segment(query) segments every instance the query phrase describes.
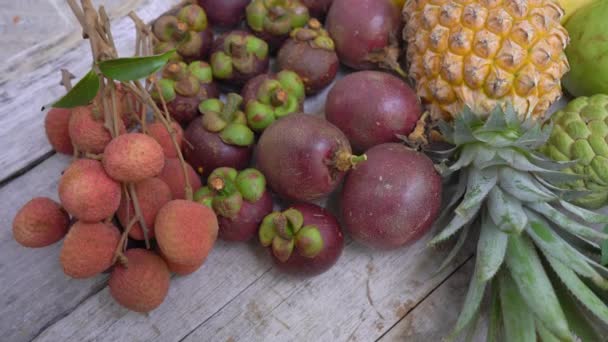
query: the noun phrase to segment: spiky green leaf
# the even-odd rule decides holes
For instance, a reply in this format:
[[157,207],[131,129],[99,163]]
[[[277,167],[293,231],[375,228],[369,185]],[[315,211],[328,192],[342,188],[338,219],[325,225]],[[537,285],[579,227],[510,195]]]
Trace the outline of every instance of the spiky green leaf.
[[98,75],[91,69],[70,91],[52,105],[55,108],[71,108],[88,105],[95,97],[99,90],[100,84]]
[[560,171],[573,166],[579,162],[577,161],[554,161],[539,153],[535,151],[526,151],[528,157],[530,161],[539,167],[543,169],[554,171]]
[[601,214],[579,207],[568,202],[560,199],[560,204],[567,210],[571,213],[585,221],[590,223],[603,224],[608,223],[608,216]]
[[542,342],[561,342],[561,340],[554,336],[544,325],[541,321],[537,320],[535,322],[536,329],[538,334],[541,339]]
[[479,150],[478,145],[473,144],[463,148],[460,153],[456,162],[450,166],[449,170],[453,171],[457,171],[462,169],[468,166],[472,163],[476,156]]
[[572,294],[589,310],[604,323],[608,325],[608,308],[604,302],[593,293],[570,268],[554,257],[548,256],[547,259],[557,275],[563,282]]
[[499,173],[499,180],[501,189],[521,201],[526,202],[543,202],[555,200],[556,196],[543,186],[534,180],[534,178],[527,173],[518,171],[508,167],[501,167]]
[[539,202],[535,203],[530,203],[525,206],[531,209],[542,215],[566,231],[576,236],[578,236],[595,241],[600,240],[608,239],[608,234],[600,232],[592,228],[579,223],[573,220],[548,204],[543,202]]
[[507,128],[507,124],[505,116],[501,107],[496,106],[490,113],[484,124],[482,128],[476,131],[489,131],[487,132],[496,131],[502,131]]
[[498,175],[496,168],[491,168],[480,170],[473,168],[468,174],[468,183],[466,192],[463,200],[456,210],[456,214],[463,216],[469,216],[469,211],[479,206],[483,201],[491,190],[496,186]]
[[552,286],[530,239],[522,235],[510,235],[505,261],[518,288],[521,295],[526,303],[529,310],[533,311],[537,318],[541,320],[546,327],[555,335],[559,338],[566,340],[570,340],[570,334],[567,321]]
[[99,69],[104,75],[112,79],[120,81],[133,81],[145,78],[161,69],[175,53],[175,49],[165,53],[157,55],[141,57],[135,57],[121,58],[103,61],[99,63]]
[[453,263],[452,262],[462,249],[467,239],[470,229],[470,225],[465,225],[465,226],[460,233],[458,238],[454,246],[450,251],[443,261],[439,268],[434,272],[434,276],[444,271],[449,266]]
[[483,297],[487,282],[483,281],[477,276],[477,267],[471,279],[464,303],[455,327],[450,335],[450,338],[456,338],[465,328],[469,327],[478,313]]
[[469,211],[470,216],[464,217],[459,215],[455,215],[445,228],[436,236],[428,243],[431,245],[435,245],[448,239],[460,230],[468,223],[470,222],[472,218],[476,216],[475,214],[480,210],[480,204],[478,207],[473,209]]
[[492,164],[502,165],[503,161],[496,158],[496,151],[491,149],[479,148],[476,154],[474,159],[473,164],[476,168],[482,170],[488,168],[495,166]]
[[[608,266],[608,238],[605,238],[603,242],[601,244],[601,264],[604,266]],[[604,232],[608,232],[608,227],[607,225],[604,229]]]
[[540,248],[546,256],[552,256],[574,271],[582,276],[590,279],[599,286],[606,288],[608,287],[608,282],[587,263],[583,255],[558,236],[540,216],[529,211],[528,210],[529,224],[526,229],[529,235]]
[[494,278],[492,282],[491,291],[491,297],[489,313],[489,317],[487,338],[488,342],[497,342],[501,340],[502,334],[502,310],[500,300],[499,282],[498,278]]
[[499,229],[507,233],[512,233],[519,234],[525,227],[527,223],[527,217],[522,207],[521,203],[511,196],[502,191],[500,188],[497,187],[492,189],[488,196],[487,206],[489,214],[492,219],[496,224]]
[[517,286],[507,272],[501,272],[499,276],[500,283],[499,287],[500,291],[500,296],[506,341],[531,342],[535,342],[536,338],[534,321],[534,317],[521,295]]
[[482,281],[487,281],[493,278],[500,268],[504,260],[506,250],[508,241],[508,235],[499,230],[487,213],[484,213],[482,217],[481,229],[477,247],[476,262],[476,270],[477,274]]

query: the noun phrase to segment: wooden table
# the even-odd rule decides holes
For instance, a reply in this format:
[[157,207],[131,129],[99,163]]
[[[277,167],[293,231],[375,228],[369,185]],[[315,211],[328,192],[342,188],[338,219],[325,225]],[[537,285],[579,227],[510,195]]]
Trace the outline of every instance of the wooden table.
[[[450,331],[461,307],[473,266],[472,253],[463,253],[443,272],[434,274],[449,250],[434,250],[426,247],[428,237],[411,246],[392,252],[377,252],[348,241],[344,253],[336,266],[325,274],[308,280],[287,276],[273,269],[266,252],[254,244],[231,244],[219,242],[203,268],[191,276],[173,278],[168,296],[160,308],[146,315],[130,312],[112,301],[106,286],[107,274],[86,280],[73,280],[62,273],[58,258],[61,243],[42,249],[26,249],[12,239],[11,226],[14,215],[21,206],[34,196],[47,196],[57,199],[57,182],[70,158],[53,152],[46,140],[43,127],[44,114],[40,109],[60,96],[64,90],[59,84],[60,68],[67,68],[80,78],[90,65],[89,44],[82,41],[78,26],[63,0],[0,1],[0,125],[0,219],[2,229],[0,233],[0,341],[296,341],[438,341]],[[176,4],[177,0],[105,0],[105,4],[113,18],[113,31],[120,51],[127,56],[133,51],[134,32],[132,23],[123,16],[133,9],[147,22]],[[484,331],[482,321],[478,330]]]

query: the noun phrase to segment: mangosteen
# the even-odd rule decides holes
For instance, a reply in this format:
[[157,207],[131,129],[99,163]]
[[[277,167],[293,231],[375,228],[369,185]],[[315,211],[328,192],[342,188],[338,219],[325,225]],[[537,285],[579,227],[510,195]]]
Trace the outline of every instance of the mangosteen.
[[258,233],[261,244],[268,248],[276,266],[283,271],[288,273],[309,276],[317,275],[326,271],[335,264],[342,252],[344,244],[342,231],[336,219],[325,209],[316,205],[304,203],[299,203],[282,212],[274,212],[266,216],[263,220]]
[[230,32],[225,33],[218,37],[214,43],[210,60],[214,77],[230,85],[241,86],[254,77],[260,74],[266,73],[269,67],[269,57],[268,44],[261,39],[247,32],[235,30]]
[[288,37],[291,30],[295,28],[302,27],[306,24],[309,18],[308,8],[298,0],[254,0],[246,7],[246,17],[248,25],[255,35],[266,41],[269,45],[271,51],[276,51]]
[[152,29],[153,33],[158,40],[154,46],[154,53],[163,53],[173,49],[177,51],[178,60],[182,60],[187,62],[206,59],[212,46],[213,40],[213,33],[208,21],[204,9],[197,5],[187,5],[179,10],[176,15],[164,15],[158,18],[153,24]]
[[242,91],[242,95],[244,100],[248,125],[254,130],[258,132],[262,131],[276,120],[293,113],[302,111],[305,97],[305,94],[303,82],[297,74],[291,71],[284,70],[276,74],[267,74],[259,75],[249,81],[244,87]]
[[307,96],[315,94],[330,84],[336,77],[339,67],[339,60],[335,50],[334,42],[318,20],[313,18],[309,22],[306,28],[298,28],[292,31],[288,40],[283,45],[279,51],[277,59],[278,65],[281,70],[290,70],[298,74],[304,83]]
[[191,122],[184,134],[186,142],[184,149],[184,154],[187,161],[192,165],[195,170],[203,170],[203,176],[209,175],[212,170],[221,167],[230,167],[240,170],[247,167],[251,158],[255,139],[253,131],[248,127],[245,114],[241,111],[242,97],[235,93],[229,93],[225,105],[220,99],[208,99],[201,102],[198,108],[203,115]]
[[247,241],[256,235],[259,226],[265,216],[272,212],[273,206],[272,197],[266,189],[266,180],[262,173],[255,169],[251,168],[240,171],[230,168],[223,167],[215,170],[209,175],[207,185],[195,192],[195,200],[212,208],[218,216],[219,228],[219,237],[228,241]]
[[215,25],[227,28],[231,28],[237,26],[245,16],[245,8],[250,2],[250,0],[198,0],[198,4],[204,8],[211,23]]

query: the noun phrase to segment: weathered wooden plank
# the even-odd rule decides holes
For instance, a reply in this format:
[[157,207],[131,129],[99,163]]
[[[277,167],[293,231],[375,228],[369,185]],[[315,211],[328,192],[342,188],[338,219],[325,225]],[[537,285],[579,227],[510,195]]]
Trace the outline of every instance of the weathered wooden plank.
[[[35,341],[78,341],[85,340],[110,341],[127,336],[147,341],[208,341],[241,340],[288,341],[297,340],[326,341],[355,340],[368,341],[380,336],[448,276],[453,269],[468,256],[462,255],[452,267],[441,274],[431,277],[447,252],[426,248],[427,238],[407,248],[392,252],[371,251],[356,244],[350,244],[336,266],[325,274],[309,279],[287,276],[274,269],[256,278],[265,269],[259,265],[268,265],[268,258],[258,259],[249,266],[241,251],[246,247],[233,244],[229,252],[223,244],[214,251],[221,256],[213,256],[202,270],[193,277],[181,279],[174,283],[166,303],[149,315],[145,316],[129,313],[112,303],[106,290],[94,295],[66,317],[44,331]],[[216,297],[225,297],[236,296],[225,304],[211,301]],[[220,279],[227,276],[237,280],[223,286]],[[250,267],[255,267],[253,274],[243,279],[238,274],[251,272]]]
[[[406,341],[440,341],[450,334],[457,320],[464,301],[470,279],[474,269],[474,258],[468,261],[422,302],[412,310],[397,324],[388,331],[378,342]],[[473,337],[473,341],[484,342],[487,329],[487,321],[483,315],[477,324],[477,328]]]
[[[64,90],[59,84],[60,68],[67,68],[78,76],[82,76],[90,66],[91,60],[88,42],[82,40],[80,31],[71,18],[68,31],[49,29],[46,36],[37,36],[29,47],[18,53],[13,52],[12,61],[0,67],[0,146],[7,147],[0,156],[0,181],[52,150],[45,137],[43,126],[44,114],[40,110],[42,106],[50,103],[63,94]],[[111,0],[110,14],[119,19],[113,20],[113,32],[119,52],[124,55],[132,54],[135,33],[131,19],[123,17],[129,10],[134,9],[143,20],[150,21],[179,2],[179,0],[160,1],[156,0],[133,0],[125,1]],[[14,35],[1,35],[0,45],[4,46],[14,44]],[[57,1],[56,5],[60,14],[73,17],[67,10],[65,1]],[[7,16],[10,20],[18,14]],[[43,34],[44,25],[39,31]],[[3,2],[2,6],[8,6]]]

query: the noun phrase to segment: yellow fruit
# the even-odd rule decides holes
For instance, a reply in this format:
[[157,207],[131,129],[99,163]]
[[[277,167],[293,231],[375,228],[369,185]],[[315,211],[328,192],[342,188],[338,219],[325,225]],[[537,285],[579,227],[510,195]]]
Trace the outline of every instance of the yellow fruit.
[[476,113],[487,115],[496,105],[511,102],[520,116],[542,117],[553,102],[561,96],[560,78],[570,69],[564,50],[569,41],[568,32],[559,24],[564,11],[552,0],[407,0],[404,9],[405,26],[404,37],[408,44],[407,55],[410,76],[416,83],[417,93],[428,107],[433,118],[451,119],[462,112],[464,105],[468,105]]
[[562,23],[565,23],[570,17],[573,14],[579,9],[599,0],[558,0],[559,4],[561,5],[565,12],[565,14],[563,18],[562,19]]

